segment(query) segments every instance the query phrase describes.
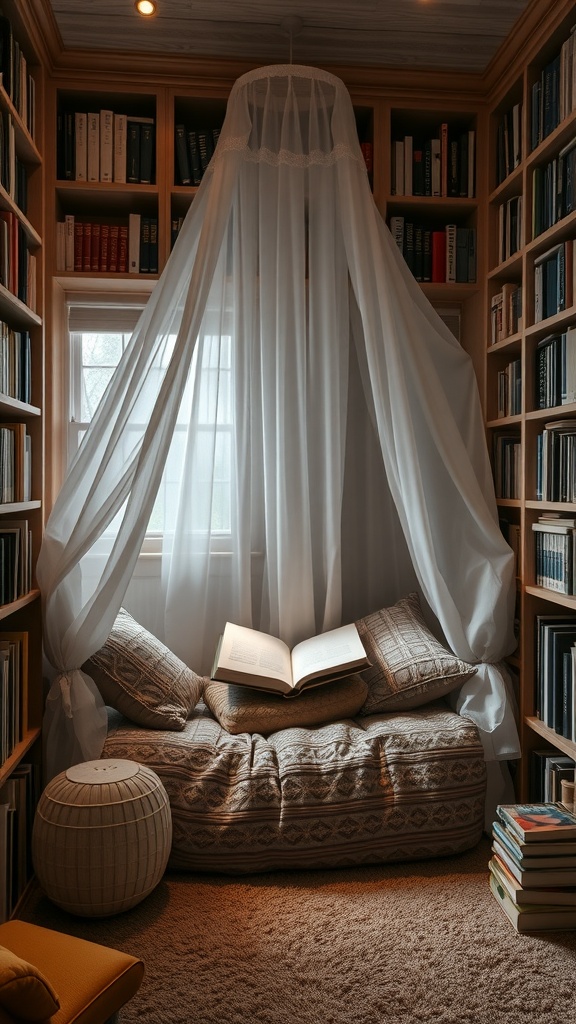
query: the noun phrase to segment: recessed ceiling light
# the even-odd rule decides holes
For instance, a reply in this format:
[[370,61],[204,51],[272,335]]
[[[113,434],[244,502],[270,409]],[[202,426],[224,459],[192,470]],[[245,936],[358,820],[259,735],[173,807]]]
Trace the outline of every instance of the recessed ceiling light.
[[157,11],[157,6],[155,0],[136,0],[135,5],[137,12],[144,17],[151,17],[155,15]]

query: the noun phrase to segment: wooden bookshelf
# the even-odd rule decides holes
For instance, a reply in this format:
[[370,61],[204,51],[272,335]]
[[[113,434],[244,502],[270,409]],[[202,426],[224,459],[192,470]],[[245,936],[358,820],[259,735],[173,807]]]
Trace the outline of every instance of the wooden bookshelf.
[[[571,31],[576,21],[576,4],[560,1],[541,5],[542,19],[537,31],[526,41],[522,52],[504,73],[489,98],[487,251],[488,269],[485,285],[485,400],[488,442],[493,447],[497,433],[504,431],[516,438],[518,462],[513,494],[498,503],[505,532],[508,526],[518,540],[517,595],[518,650],[510,661],[517,680],[522,757],[517,778],[519,798],[542,798],[534,789],[531,769],[533,751],[548,749],[562,753],[576,761],[576,731],[565,721],[563,728],[573,730],[568,736],[547,724],[540,694],[545,684],[551,700],[554,684],[551,672],[546,673],[547,685],[539,666],[539,616],[573,616],[576,631],[576,597],[538,585],[533,525],[545,512],[576,516],[575,502],[541,498],[537,489],[539,474],[538,438],[547,423],[576,420],[576,404],[566,401],[539,408],[538,388],[547,384],[551,394],[553,382],[545,375],[554,372],[539,351],[551,336],[562,335],[576,324],[576,300],[571,269],[566,278],[567,293],[554,292],[554,306],[543,314],[538,310],[542,297],[538,266],[544,256],[556,247],[566,248],[576,236],[576,216],[561,211],[566,179],[557,177],[564,149],[576,135],[576,96],[571,88],[560,102],[554,94],[554,74],[564,75],[564,63],[572,62]],[[519,360],[522,382],[520,407],[513,416],[497,416],[498,375],[510,360]],[[521,288],[520,321],[509,325],[494,342],[493,311],[499,295],[512,293]],[[520,212],[513,252],[503,245],[503,209],[519,208]],[[509,152],[505,161],[502,124],[507,123]],[[564,681],[565,694],[572,700],[574,681]],[[549,180],[556,193],[552,203],[543,184]],[[563,680],[556,678],[557,697]]]
[[[0,914],[4,917],[13,914],[31,876],[29,852],[31,818],[41,785],[41,725],[43,708],[41,603],[34,568],[42,537],[44,482],[44,224],[43,105],[45,72],[37,44],[37,35],[22,5],[13,0],[3,0],[1,26],[7,40],[7,25],[11,29],[14,77],[4,72],[0,89],[0,115],[9,134],[18,171],[15,179],[0,172],[0,216],[6,225],[0,246],[0,435],[4,424],[23,424],[15,430],[27,434],[31,447],[25,470],[20,446],[4,448],[4,461],[0,469],[3,499],[0,503],[0,539],[10,524],[22,524],[18,532],[19,560],[24,571],[12,599],[0,604],[0,684],[2,696],[0,775],[0,842],[4,856],[1,863],[11,865],[11,873],[0,876]],[[26,480],[27,494],[15,495],[13,487],[15,479]],[[8,563],[8,547],[4,547],[5,567]],[[23,545],[29,545],[27,565]]]

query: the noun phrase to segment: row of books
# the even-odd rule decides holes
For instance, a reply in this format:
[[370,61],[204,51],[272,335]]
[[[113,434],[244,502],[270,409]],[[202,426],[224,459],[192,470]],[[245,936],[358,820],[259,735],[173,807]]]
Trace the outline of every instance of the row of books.
[[28,633],[7,633],[1,632],[0,637],[0,765],[3,765],[24,737],[25,721],[24,694],[28,655]]
[[508,919],[518,932],[571,929],[576,926],[576,816],[560,802],[498,805],[492,828],[492,854],[489,864],[489,885],[493,895]]
[[220,126],[206,129],[199,129],[180,123],[175,126],[175,158],[176,184],[198,186],[211,159],[220,134]]
[[571,502],[576,500],[576,420],[567,419],[548,422],[537,436],[536,441],[536,499],[544,501],[563,501]]
[[[535,707],[538,718],[552,730],[570,740],[576,740],[575,674],[576,660],[576,619],[574,615],[560,614],[536,615],[535,624],[536,654],[535,659]],[[551,779],[546,777],[546,760],[541,768],[542,776],[539,788],[535,779],[534,791],[544,788],[544,796],[552,792]],[[552,790],[558,795],[558,785]]]
[[491,299],[491,344],[495,344],[520,331],[523,323],[522,304],[523,293],[521,285],[509,281],[502,284],[501,290],[494,294]]
[[37,304],[37,256],[28,249],[27,237],[24,228],[16,214],[12,211],[6,211],[0,210],[0,283],[31,309],[35,311]]
[[31,532],[26,520],[3,520],[0,526],[0,604],[4,605],[9,604],[28,593],[31,589],[32,579],[32,543]]
[[72,215],[67,215],[64,221],[57,224],[56,264],[57,272],[158,273],[158,218],[136,214],[129,214],[128,223],[79,220]]
[[7,17],[2,15],[0,19],[0,66],[1,84],[30,134],[33,139],[36,133],[36,121],[35,110],[36,104],[35,81],[28,69],[27,61],[18,41],[14,36],[11,23]]
[[534,402],[535,409],[543,409],[575,403],[576,399],[576,327],[572,326],[565,331],[555,333],[547,336],[538,342],[535,351],[534,382],[535,387]]
[[[26,424],[21,421],[12,423],[0,422],[0,504],[29,501],[31,497],[31,439],[26,429]],[[2,519],[0,526],[1,531],[4,522]]]
[[523,247],[524,241],[523,216],[523,195],[512,197],[498,207],[498,260],[501,264],[513,256]]
[[475,184],[476,134],[474,129],[462,130],[451,129],[447,122],[443,122],[438,129],[437,135],[431,138],[421,139],[409,134],[392,142],[392,194],[401,196],[475,197]]
[[563,798],[567,788],[570,789],[574,782],[576,775],[576,760],[549,747],[544,749],[532,751],[530,757],[530,791],[534,801],[543,802],[557,802],[568,803]]
[[545,164],[536,166],[532,173],[532,236],[536,237],[567,216],[576,208],[576,138],[574,138],[554,157]]
[[519,101],[502,115],[497,125],[496,142],[496,178],[497,184],[502,183],[514,169],[520,164],[522,156],[522,105]]
[[472,283],[476,281],[477,264],[476,247],[476,229],[471,227],[460,227],[453,223],[437,229],[426,227],[408,220],[398,214],[390,217],[390,230],[396,242],[416,280],[421,281],[456,283]]
[[574,299],[574,276],[576,269],[574,258],[574,240],[570,239],[554,246],[534,259],[534,322],[538,323],[572,306]]
[[13,913],[20,898],[33,874],[33,867],[31,857],[31,841],[35,810],[38,800],[41,783],[39,767],[35,764],[23,762],[14,769],[9,778],[0,789],[0,923],[8,919]]
[[576,107],[576,88],[575,37],[573,28],[568,38],[564,41],[559,52],[547,62],[531,89],[531,117],[530,121],[531,139],[531,148],[535,149]]
[[4,321],[0,321],[0,394],[16,399],[27,404],[31,403],[31,339],[30,332],[26,330],[17,331]]
[[11,115],[6,111],[0,111],[0,185],[17,206],[23,214],[27,214],[28,202],[28,170],[26,164],[18,157],[17,150],[14,123]]
[[[558,519],[543,515],[538,521],[532,524],[532,530],[535,535],[535,579],[536,585],[559,593],[571,595],[576,593],[576,551],[574,540],[576,523],[563,518]],[[573,487],[576,481],[572,480]]]
[[520,497],[521,491],[521,444],[519,434],[495,430],[493,443],[494,447],[494,480],[496,497],[503,499],[516,499]]
[[151,117],[125,114],[106,109],[91,112],[60,111],[57,116],[57,175],[60,180],[153,184],[155,180],[155,119]]
[[498,371],[497,378],[497,418],[519,415],[522,409],[522,360],[518,358],[513,360],[503,369]]

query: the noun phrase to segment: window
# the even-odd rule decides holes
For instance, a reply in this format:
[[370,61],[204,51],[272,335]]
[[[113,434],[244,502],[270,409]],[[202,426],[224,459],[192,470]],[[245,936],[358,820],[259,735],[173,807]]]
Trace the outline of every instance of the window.
[[[129,341],[144,303],[121,305],[69,301],[70,374],[70,408],[68,438],[68,462],[73,457],[100,402]],[[200,387],[195,435],[195,451],[202,481],[212,488],[211,531],[223,539],[231,535],[231,481],[233,406],[231,380],[232,372],[232,337],[204,333],[195,355],[201,354]],[[166,525],[166,519],[174,510],[187,448],[192,402],[193,372],[183,398],[163,480],[149,524],[148,535],[161,535]],[[169,339],[163,359],[168,360],[174,339]],[[207,444],[200,443],[204,435]]]

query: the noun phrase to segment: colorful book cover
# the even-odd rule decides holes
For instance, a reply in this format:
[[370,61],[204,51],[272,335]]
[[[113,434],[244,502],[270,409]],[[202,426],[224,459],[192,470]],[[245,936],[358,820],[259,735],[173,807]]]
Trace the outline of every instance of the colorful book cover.
[[561,803],[536,803],[528,804],[499,805],[497,809],[498,816],[525,842],[536,842],[544,840],[565,838],[576,839],[576,816],[570,812]]

